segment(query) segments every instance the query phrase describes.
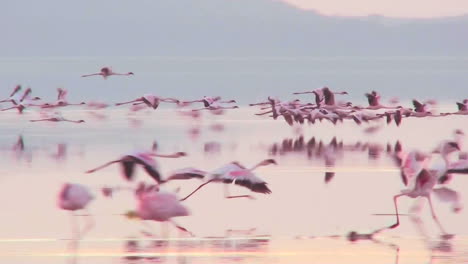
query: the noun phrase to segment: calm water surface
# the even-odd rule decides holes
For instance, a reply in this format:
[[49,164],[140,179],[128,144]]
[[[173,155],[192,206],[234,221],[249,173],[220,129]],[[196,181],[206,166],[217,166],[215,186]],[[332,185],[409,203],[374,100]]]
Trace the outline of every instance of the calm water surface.
[[[309,159],[305,152],[296,152],[285,155],[271,155],[272,144],[280,144],[285,138],[296,139],[301,135],[307,141],[312,138],[326,146],[335,137],[344,144],[369,143],[385,148],[388,143],[393,146],[398,139],[407,151],[414,148],[431,152],[440,140],[452,138],[453,129],[458,128],[468,131],[465,117],[416,119],[403,123],[400,128],[380,123],[384,128],[373,134],[363,133],[364,128],[349,122],[336,126],[325,123],[293,129],[284,123],[254,116],[253,110],[243,108],[223,116],[205,114],[201,125],[177,115],[173,110],[159,110],[129,115],[119,108],[101,111],[108,118],[98,121],[86,111],[75,109],[63,111],[63,115],[72,119],[87,119],[86,124],[46,123],[31,123],[27,121],[39,115],[32,110],[21,116],[11,112],[0,115],[0,157],[0,199],[4,201],[0,216],[0,259],[2,263],[147,263],[152,262],[187,263],[468,263],[468,231],[466,224],[468,214],[465,209],[456,215],[447,204],[434,200],[438,216],[446,229],[456,237],[450,240],[442,240],[426,205],[421,214],[421,224],[416,225],[409,217],[402,216],[402,223],[399,228],[377,235],[374,241],[347,242],[346,234],[352,230],[364,233],[394,223],[394,216],[375,216],[374,214],[393,213],[392,197],[403,189],[398,170],[384,150],[378,158],[365,151],[344,151],[333,168],[327,168],[323,159],[313,156]],[[149,223],[153,238],[142,235],[141,230],[149,230],[138,221],[127,219],[120,214],[135,208],[135,199],[131,193],[117,193],[112,200],[102,197],[98,189],[105,185],[124,185],[117,166],[112,166],[94,174],[84,174],[86,170],[118,157],[129,150],[150,148],[154,139],[158,141],[160,152],[186,151],[189,155],[185,158],[158,160],[163,176],[175,169],[189,166],[210,170],[236,159],[249,167],[264,158],[274,157],[280,165],[259,168],[257,174],[268,182],[272,195],[255,194],[256,200],[238,199],[223,199],[224,187],[217,184],[210,185],[185,202],[192,212],[192,216],[176,219],[178,223],[194,233],[197,238],[188,238],[171,227],[155,223]],[[88,185],[98,197],[88,207],[95,221],[95,226],[85,237],[77,251],[68,250],[71,232],[69,213],[56,208],[56,197],[62,182],[76,182]],[[463,204],[467,204],[468,178],[461,175],[453,179],[449,186],[460,193]],[[201,183],[194,180],[185,182],[172,182],[164,187],[171,191],[180,188],[179,195],[183,196]],[[10,150],[20,134],[24,138],[25,152],[19,154]],[[220,151],[206,154],[203,146],[210,141],[220,143]],[[404,214],[415,202],[403,197],[398,205]],[[202,132],[198,138],[190,137],[187,131],[198,126]],[[66,155],[58,159],[57,155],[58,144],[66,144]],[[325,171],[336,171],[332,180],[326,183],[324,179]],[[245,194],[244,189],[230,185],[231,194]],[[210,130],[212,124],[222,124],[225,128],[221,132]],[[138,171],[137,180],[151,182],[142,171]],[[227,235],[228,229],[249,231]]]

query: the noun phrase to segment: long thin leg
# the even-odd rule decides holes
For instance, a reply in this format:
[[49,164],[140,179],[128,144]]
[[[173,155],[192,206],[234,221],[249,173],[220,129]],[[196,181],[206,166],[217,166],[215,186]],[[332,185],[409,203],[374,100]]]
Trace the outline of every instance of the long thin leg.
[[245,198],[254,199],[256,198],[250,195],[241,195],[231,196],[229,192],[229,187],[226,183],[225,188],[225,198],[229,199],[238,198]]
[[432,203],[432,201],[430,195],[427,195],[426,197],[428,200],[432,216],[434,220],[437,224],[444,235],[447,234],[447,233],[443,227],[442,226],[438,219],[438,218],[435,213]]
[[176,228],[180,230],[189,234],[190,236],[195,237],[195,235],[191,232],[185,228],[179,225],[175,222],[173,220],[169,220]]
[[96,168],[86,171],[85,173],[92,173],[96,171],[104,168],[115,163],[120,162],[121,162],[121,159],[117,160],[111,161],[100,166]]
[[212,180],[208,181],[202,184],[193,191],[188,195],[179,201],[184,201],[191,196],[200,189],[207,184],[211,182],[211,181]]
[[137,99],[129,101],[125,102],[118,103],[114,104],[117,106],[125,104],[128,104],[141,101],[141,99]]
[[86,234],[94,227],[95,223],[93,216],[89,213],[89,211],[85,209],[85,214],[84,216],[86,220],[86,224],[83,229],[84,230],[79,231],[79,238],[77,239],[82,239],[84,236]]
[[70,241],[68,245],[69,252],[70,251],[76,251],[78,241],[79,237],[79,225],[75,214],[74,211],[70,211],[70,215],[71,231],[72,231]]
[[46,118],[48,119],[43,119],[29,120],[31,122],[35,122],[48,121],[52,121],[52,119],[50,118]]
[[396,195],[393,197],[395,209],[397,221],[396,223],[388,227],[392,229],[397,227],[397,225],[398,227],[400,223],[399,220],[399,216],[397,204],[397,199],[401,196],[406,195],[404,194],[398,194],[400,195]]
[[273,110],[271,110],[266,112],[260,113],[255,113],[255,115],[259,115],[258,116],[267,114],[272,113],[273,113]]

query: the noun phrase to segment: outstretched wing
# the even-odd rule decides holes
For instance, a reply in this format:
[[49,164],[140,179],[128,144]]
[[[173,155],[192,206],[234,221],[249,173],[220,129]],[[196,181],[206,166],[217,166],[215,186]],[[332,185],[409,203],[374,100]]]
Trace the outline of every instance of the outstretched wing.
[[168,177],[166,181],[175,180],[183,180],[195,178],[202,179],[205,177],[206,173],[207,172],[203,171],[193,168],[185,168],[174,171],[169,177]]

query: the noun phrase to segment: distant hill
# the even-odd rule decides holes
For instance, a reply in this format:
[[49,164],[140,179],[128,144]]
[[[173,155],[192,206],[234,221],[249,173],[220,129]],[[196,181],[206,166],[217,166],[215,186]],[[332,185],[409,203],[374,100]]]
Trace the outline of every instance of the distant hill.
[[316,12],[299,9],[280,1],[266,0],[146,0],[131,1],[99,0],[64,1],[60,0],[25,1],[8,1],[0,10],[0,23],[1,27],[0,56],[179,56],[396,56],[468,56],[468,16],[431,19],[395,19],[378,16],[358,17],[343,17],[323,16]]

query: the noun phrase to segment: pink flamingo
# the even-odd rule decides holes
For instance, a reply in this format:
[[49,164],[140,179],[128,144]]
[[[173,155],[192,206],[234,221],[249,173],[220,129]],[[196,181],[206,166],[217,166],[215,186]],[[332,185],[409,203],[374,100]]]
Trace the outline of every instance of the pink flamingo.
[[149,220],[161,222],[169,222],[175,226],[176,228],[193,236],[195,236],[185,228],[179,225],[172,219],[173,217],[188,216],[190,215],[190,211],[182,204],[174,193],[159,190],[159,186],[153,185],[147,186],[141,182],[135,192],[138,202],[137,210],[127,212],[126,216],[131,218],[135,217],[143,220]]
[[205,96],[202,99],[189,101],[185,101],[179,102],[183,105],[192,104],[190,103],[198,102],[202,102],[204,105],[204,107],[208,107],[214,103],[216,102],[219,103],[236,103],[236,101],[235,100],[221,101],[220,102],[221,98],[220,96],[213,97]]
[[15,103],[13,102],[19,101],[19,92],[20,92],[22,88],[21,85],[17,85],[13,90],[9,97],[7,99],[1,100],[0,99],[0,103],[6,102],[10,102]]
[[[94,198],[90,191],[83,185],[70,183],[64,183],[60,191],[58,196],[57,203],[58,207],[71,212],[72,222],[73,238],[77,240],[81,238],[86,233],[91,229],[94,224],[92,220],[88,220],[86,227],[81,231],[79,231],[78,223],[74,220],[76,216],[75,213],[76,211],[81,210],[87,211],[86,207]],[[85,216],[92,217],[88,212]]]
[[[430,166],[424,166],[417,175],[417,176],[408,189],[403,190],[401,194],[396,195],[393,197],[396,214],[397,222],[388,228],[396,228],[400,224],[397,203],[397,199],[402,196],[407,196],[411,198],[423,197],[428,200],[432,216],[434,220],[437,224],[442,232],[444,236],[449,236],[439,221],[436,215],[432,204],[431,195],[434,191],[434,186],[438,183],[439,179],[445,175],[447,171],[447,164],[438,164]],[[433,153],[439,153],[443,160],[447,160],[447,155],[454,151],[459,150],[458,145],[454,142],[449,142],[440,143],[441,144],[436,152]],[[413,162],[425,162],[425,158],[421,159],[417,159]],[[413,167],[417,167],[415,164]]]
[[110,76],[115,75],[121,75],[125,76],[134,75],[134,73],[133,72],[123,73],[119,73],[113,72],[111,68],[109,67],[105,67],[101,68],[101,69],[99,73],[88,74],[80,76],[83,77],[95,76],[99,75],[101,76],[105,79],[106,79]]
[[133,105],[137,105],[144,104],[154,109],[157,109],[161,101],[162,102],[177,103],[179,102],[179,100],[171,98],[164,98],[160,97],[150,94],[146,94],[134,100],[114,104],[116,105],[116,106],[133,103]]
[[42,105],[41,104],[41,108],[52,108],[69,106],[76,105],[83,105],[87,104],[84,102],[73,104],[68,102],[66,98],[68,91],[65,89],[61,88],[57,88],[57,93],[58,93],[57,97],[57,101],[53,103],[46,103]]
[[[194,178],[192,177],[202,178],[206,181],[180,201],[184,201],[204,186],[212,182],[231,183],[245,187],[254,192],[266,194],[272,193],[268,187],[267,183],[251,172],[260,166],[264,166],[272,164],[277,164],[275,160],[271,159],[266,159],[249,169],[237,162],[232,162],[209,173],[204,172],[196,169],[188,168],[182,169],[184,170],[174,172],[168,179],[169,180]],[[226,188],[225,198],[254,198],[250,195],[246,195],[230,196]]]
[[128,181],[133,180],[134,176],[135,165],[139,165],[143,167],[149,176],[153,178],[156,182],[161,183],[166,182],[161,177],[160,173],[157,166],[156,162],[153,157],[172,158],[177,158],[182,157],[187,155],[183,152],[178,152],[173,154],[167,155],[158,154],[152,151],[139,151],[137,152],[131,153],[123,155],[121,158],[106,163],[96,168],[86,171],[86,173],[92,173],[96,171],[104,168],[115,163],[120,163],[121,165],[123,177]]

